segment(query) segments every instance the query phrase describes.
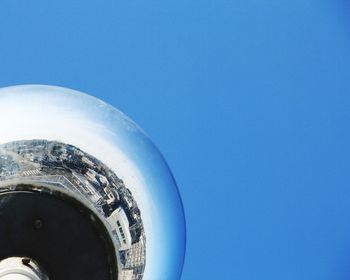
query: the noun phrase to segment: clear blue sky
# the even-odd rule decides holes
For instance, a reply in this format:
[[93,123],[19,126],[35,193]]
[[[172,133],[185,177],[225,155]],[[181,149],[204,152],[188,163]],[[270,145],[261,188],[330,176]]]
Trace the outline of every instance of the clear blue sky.
[[350,4],[344,0],[211,0],[155,0],[55,1],[1,0],[0,5],[0,86],[35,83],[65,86],[92,94],[121,109],[145,129],[166,157],[178,182],[184,203],[188,229],[187,257],[182,279],[293,280],[347,280],[350,276],[350,35]]

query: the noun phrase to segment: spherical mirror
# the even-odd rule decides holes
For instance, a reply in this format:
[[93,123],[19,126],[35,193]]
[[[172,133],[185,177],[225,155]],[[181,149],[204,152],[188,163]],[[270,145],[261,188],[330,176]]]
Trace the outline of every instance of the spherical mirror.
[[185,227],[182,203],[172,174],[159,151],[141,129],[125,115],[111,106],[93,97],[73,90],[50,86],[26,85],[0,89],[0,213],[0,260],[11,258],[33,259],[45,272],[49,279],[139,279],[150,280],[179,279],[183,264],[185,245]]

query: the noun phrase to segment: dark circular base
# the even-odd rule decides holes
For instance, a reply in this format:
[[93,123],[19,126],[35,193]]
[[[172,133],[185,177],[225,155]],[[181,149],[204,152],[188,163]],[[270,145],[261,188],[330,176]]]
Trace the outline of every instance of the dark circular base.
[[96,215],[79,201],[61,193],[51,194],[33,191],[29,191],[31,186],[22,186],[17,190],[0,194],[0,260],[8,257],[19,256],[24,256],[35,259],[45,270],[51,280],[117,280],[117,262],[112,241],[105,227]]

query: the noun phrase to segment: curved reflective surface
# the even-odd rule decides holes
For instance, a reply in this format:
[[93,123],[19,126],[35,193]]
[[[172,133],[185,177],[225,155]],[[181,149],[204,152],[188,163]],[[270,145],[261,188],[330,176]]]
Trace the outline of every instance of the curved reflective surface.
[[[180,279],[185,249],[185,225],[182,204],[175,181],[163,157],[147,136],[136,124],[123,114],[111,106],[91,96],[72,90],[58,87],[34,85],[9,87],[0,89],[0,125],[1,131],[0,144],[4,144],[13,153],[13,147],[7,143],[29,143],[34,150],[43,143],[55,146],[67,159],[78,153],[86,155],[86,161],[101,163],[104,168],[88,168],[82,179],[87,181],[91,178],[101,178],[100,172],[104,170],[110,170],[132,195],[141,216],[145,240],[144,256],[138,260],[139,264],[144,266],[143,279],[151,280],[162,279]],[[138,241],[130,238],[129,245],[119,245],[119,261],[123,258],[132,245]],[[36,163],[40,160],[27,151],[24,156]],[[128,228],[132,227],[128,213],[121,218],[129,219]],[[70,164],[68,159],[60,168],[66,168]],[[63,160],[55,158],[62,164]],[[98,179],[99,184],[104,180]]]

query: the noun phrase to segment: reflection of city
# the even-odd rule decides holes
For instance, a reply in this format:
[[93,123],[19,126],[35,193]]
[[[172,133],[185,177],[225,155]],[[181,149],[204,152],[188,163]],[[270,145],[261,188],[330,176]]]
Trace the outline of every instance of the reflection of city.
[[83,194],[87,200],[107,221],[116,246],[119,251],[119,280],[142,280],[145,264],[146,240],[140,211],[130,191],[118,177],[105,165],[96,159],[73,146],[53,141],[34,140],[13,142],[0,146],[0,186],[6,186],[8,182],[21,180],[27,183],[33,182],[37,184],[41,182],[56,187],[62,188],[66,191]]

